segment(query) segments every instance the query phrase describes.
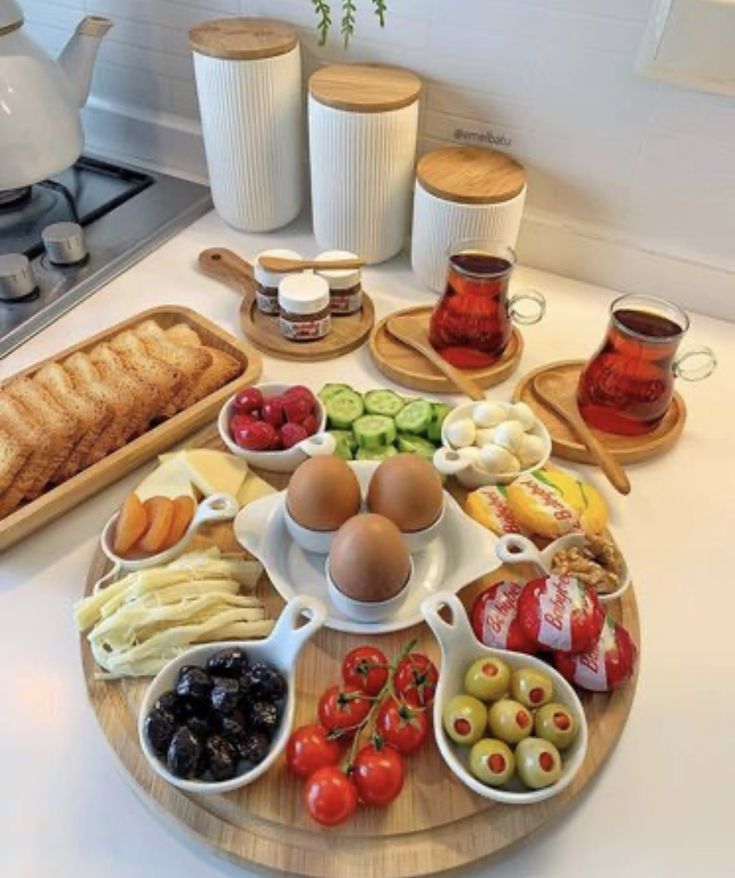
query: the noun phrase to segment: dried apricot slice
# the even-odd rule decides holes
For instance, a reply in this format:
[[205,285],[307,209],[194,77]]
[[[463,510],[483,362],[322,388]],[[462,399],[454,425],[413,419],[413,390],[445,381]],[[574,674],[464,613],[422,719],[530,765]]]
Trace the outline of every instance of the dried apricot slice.
[[164,543],[163,548],[167,549],[179,542],[184,535],[195,513],[196,505],[193,499],[185,495],[176,497],[173,501],[174,511],[171,526]]
[[164,547],[167,536],[170,530],[174,514],[174,503],[170,498],[159,496],[154,496],[145,501],[144,506],[149,522],[148,527],[136,547],[147,553],[157,553]]
[[115,554],[125,556],[137,542],[146,531],[148,527],[148,515],[144,505],[135,493],[131,493],[125,500],[120,511],[115,530],[115,535],[113,547]]

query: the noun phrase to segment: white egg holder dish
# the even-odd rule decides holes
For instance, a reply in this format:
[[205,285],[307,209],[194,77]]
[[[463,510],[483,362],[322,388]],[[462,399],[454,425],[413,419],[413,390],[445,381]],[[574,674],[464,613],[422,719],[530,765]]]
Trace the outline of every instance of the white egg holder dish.
[[[588,727],[583,707],[573,687],[554,669],[538,658],[521,653],[485,647],[476,639],[463,606],[453,593],[437,593],[423,602],[421,608],[424,617],[440,644],[442,657],[438,684],[435,696],[433,720],[435,739],[444,761],[460,781],[480,796],[506,804],[534,804],[555,796],[568,787],[584,763],[588,741]],[[552,682],[554,690],[553,700],[565,706],[578,723],[578,734],[570,747],[561,752],[562,772],[558,781],[547,787],[535,790],[526,788],[516,777],[505,787],[493,787],[483,783],[472,775],[469,769],[470,746],[457,745],[447,736],[443,723],[443,710],[451,698],[464,692],[464,680],[467,669],[475,661],[482,658],[492,658],[504,661],[511,669],[532,668],[542,671]],[[451,610],[452,620],[448,623],[439,613],[444,608]]]
[[[495,548],[498,538],[465,514],[455,499],[445,491],[444,511],[435,537],[423,551],[412,554],[412,575],[390,615],[376,622],[354,617],[333,601],[327,578],[325,553],[307,551],[292,538],[286,522],[286,490],[254,501],[240,511],[233,524],[235,536],[239,543],[262,563],[274,587],[286,601],[298,594],[313,595],[327,604],[326,627],[350,633],[375,634],[399,631],[423,621],[420,607],[423,600],[438,591],[456,592],[465,585],[498,568],[500,564]],[[354,461],[349,463],[359,480],[362,496],[366,495],[369,482],[379,463],[371,461]]]
[[[436,468],[441,474],[455,476],[462,486],[471,490],[488,485],[505,485],[517,478],[543,467],[551,456],[552,442],[548,430],[525,403],[515,404],[503,401],[486,400],[457,406],[447,416],[442,426],[442,446],[435,452],[433,461]],[[485,447],[493,446],[504,455],[512,454],[516,458],[514,447],[524,437],[533,437],[538,440],[539,452],[530,465],[511,471],[492,471],[479,464]],[[524,406],[520,411],[525,423],[513,417],[513,408]],[[505,428],[505,434],[499,443],[495,441],[496,430]],[[464,424],[467,434],[459,436]],[[482,439],[480,446],[476,444],[478,438]],[[518,426],[506,427],[517,422]],[[470,421],[471,427],[465,425]]]
[[[194,646],[167,663],[151,682],[145,694],[139,711],[138,728],[140,746],[148,762],[158,775],[176,787],[192,793],[224,793],[250,784],[270,769],[285,748],[292,728],[296,701],[295,672],[297,659],[304,645],[324,625],[326,610],[322,602],[310,596],[297,596],[287,603],[269,636],[262,640],[216,642]],[[250,770],[223,781],[211,781],[181,778],[169,772],[164,762],[153,750],[145,732],[145,722],[157,699],[174,688],[179,671],[183,665],[204,666],[211,655],[230,647],[239,647],[244,650],[250,662],[263,662],[277,669],[287,681],[287,691],[279,727],[266,758]],[[297,628],[297,623],[302,616],[307,616],[307,621]]]

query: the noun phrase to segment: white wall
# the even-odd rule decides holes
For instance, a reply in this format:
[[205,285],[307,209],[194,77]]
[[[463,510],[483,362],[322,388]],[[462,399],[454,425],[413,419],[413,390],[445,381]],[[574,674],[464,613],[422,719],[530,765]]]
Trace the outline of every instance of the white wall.
[[[316,46],[311,0],[22,0],[31,32],[48,48],[58,50],[84,9],[111,16],[117,23],[104,42],[94,84],[95,101],[87,116],[92,144],[194,175],[204,170],[198,133],[196,97],[186,31],[192,23],[225,14],[268,15],[296,23],[301,30],[307,73],[323,60],[366,60],[400,64],[416,71],[426,80],[421,149],[456,142],[490,142],[508,150],[526,164],[530,180],[527,213],[519,249],[522,260],[541,267],[616,287],[669,295],[694,308],[735,318],[735,100],[676,88],[636,76],[633,67],[651,0],[389,0],[387,28],[381,32],[366,0],[360,0],[358,36],[346,54],[336,34],[327,47]],[[112,120],[100,111],[113,105],[125,115]],[[166,123],[151,132],[150,120]]]

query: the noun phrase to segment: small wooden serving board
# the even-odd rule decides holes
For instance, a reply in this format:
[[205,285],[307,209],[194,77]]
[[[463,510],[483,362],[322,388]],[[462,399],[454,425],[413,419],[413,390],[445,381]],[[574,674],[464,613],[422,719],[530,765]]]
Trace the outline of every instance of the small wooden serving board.
[[[124,767],[135,791],[156,811],[217,852],[244,865],[296,875],[330,878],[406,878],[439,873],[497,855],[528,839],[542,827],[561,816],[603,766],[622,733],[635,695],[635,678],[611,695],[582,695],[589,726],[589,745],[585,763],[571,786],[558,796],[535,805],[511,806],[494,803],[472,793],[446,768],[432,738],[420,753],[408,760],[405,784],[401,795],[387,810],[361,809],[349,822],[332,830],[321,828],[308,817],[302,803],[302,783],[289,774],[282,758],[265,776],[252,785],[225,795],[190,795],[170,786],[152,771],[139,748],[136,715],[149,680],[102,681],[95,678],[95,665],[85,637],[81,638],[82,661],[89,698],[103,732]],[[339,682],[341,661],[347,650],[366,642],[376,643],[391,658],[410,640],[417,639],[418,648],[439,662],[438,646],[426,624],[403,632],[379,636],[361,636],[323,629],[306,645],[298,664],[295,726],[315,721],[317,700],[325,688]],[[640,643],[636,600],[632,587],[610,611]],[[522,577],[523,569],[499,568],[491,576],[465,587],[460,595],[467,608],[482,588],[498,579]],[[282,601],[264,575],[256,590],[274,616],[281,610]],[[110,566],[98,549],[91,564],[84,594]],[[192,446],[223,447],[213,428],[192,439]],[[219,526],[215,541],[224,549],[234,547],[231,526]],[[259,473],[280,490],[287,485],[288,475]],[[451,491],[462,503],[465,495],[460,488]]]

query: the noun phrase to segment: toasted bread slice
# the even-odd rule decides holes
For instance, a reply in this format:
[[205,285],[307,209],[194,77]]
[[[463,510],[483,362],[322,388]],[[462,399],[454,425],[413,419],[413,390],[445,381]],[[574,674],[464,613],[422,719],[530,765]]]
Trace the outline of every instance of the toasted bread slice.
[[160,403],[158,392],[155,387],[142,379],[136,372],[127,368],[123,360],[112,348],[109,344],[103,342],[95,346],[90,352],[90,356],[108,387],[121,397],[126,398],[132,403],[128,428],[126,432],[125,441],[144,432],[159,409]]
[[[30,458],[32,451],[29,443],[24,443],[6,430],[0,428],[0,506],[2,506],[6,492],[10,493],[13,489],[13,485],[22,467]],[[17,502],[21,502],[19,497]]]
[[202,374],[198,379],[185,403],[187,407],[202,399],[238,376],[243,370],[241,363],[234,357],[214,347],[205,346],[204,349],[209,352],[212,358],[212,363]]
[[181,372],[152,354],[141,340],[132,331],[128,330],[113,337],[110,344],[113,349],[123,360],[125,367],[156,388],[160,404],[156,414],[166,418],[172,415],[177,411],[173,401],[182,384]]
[[55,479],[57,473],[70,455],[79,437],[79,424],[72,415],[56,403],[54,399],[42,386],[27,378],[20,378],[8,384],[4,391],[24,407],[31,417],[35,419],[50,439],[51,446],[47,460],[48,472],[43,471],[45,478],[39,478],[26,495],[26,499],[33,499],[41,493],[49,481]]
[[4,391],[0,393],[0,428],[12,435],[14,439],[22,444],[26,443],[30,451],[30,457],[14,480],[12,486],[6,490],[0,503],[0,516],[6,515],[18,506],[23,499],[37,497],[61,461],[58,458],[58,442],[52,442],[51,436],[25,407]]
[[129,397],[114,391],[105,381],[89,356],[81,351],[71,355],[63,364],[63,368],[70,377],[77,392],[84,397],[108,409],[111,414],[111,420],[100,434],[96,443],[89,451],[86,460],[82,461],[82,466],[89,466],[123,445],[130,434],[130,422],[133,411],[133,402]]
[[181,385],[172,401],[174,406],[179,410],[183,407],[201,374],[212,364],[212,358],[210,353],[201,347],[194,348],[171,341],[161,327],[153,320],[147,320],[134,328],[133,332],[142,340],[151,353],[179,371],[182,377]]
[[190,347],[202,347],[203,343],[197,333],[187,323],[177,323],[165,330],[167,336],[172,342]]
[[55,402],[78,421],[78,437],[71,454],[58,473],[51,479],[55,481],[63,481],[75,475],[84,465],[92,448],[96,445],[100,435],[112,418],[112,410],[100,401],[91,400],[78,392],[70,376],[59,363],[49,363],[34,374],[33,381],[41,385],[54,398]]

